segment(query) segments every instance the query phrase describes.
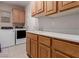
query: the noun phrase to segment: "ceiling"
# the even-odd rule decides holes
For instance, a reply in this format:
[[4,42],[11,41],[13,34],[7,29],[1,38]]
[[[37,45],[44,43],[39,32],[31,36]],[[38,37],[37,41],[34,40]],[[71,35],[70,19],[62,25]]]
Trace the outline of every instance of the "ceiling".
[[24,7],[28,5],[30,1],[3,1],[3,3],[9,3],[7,4],[15,5],[24,6]]

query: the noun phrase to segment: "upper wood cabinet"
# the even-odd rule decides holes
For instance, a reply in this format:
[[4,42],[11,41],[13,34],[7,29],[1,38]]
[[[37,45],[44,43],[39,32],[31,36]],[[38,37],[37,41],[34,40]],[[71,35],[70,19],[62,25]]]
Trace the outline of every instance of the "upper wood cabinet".
[[34,16],[40,13],[44,12],[44,1],[36,1],[32,3],[32,16]]
[[[55,1],[35,1],[37,2],[33,2],[32,7],[32,16],[38,15],[38,14],[47,15],[52,14],[56,12],[57,12],[57,2]],[[42,14],[42,13],[43,13],[44,14]]]
[[20,8],[13,8],[12,11],[13,23],[22,24],[25,22],[25,11]]
[[33,1],[32,10],[32,16],[38,16],[36,17],[43,16],[47,16],[52,15],[61,11],[68,10],[74,8],[79,7],[79,2],[77,1],[35,1],[34,3]]
[[21,13],[19,15],[20,19],[20,21],[19,19],[20,23],[25,23],[25,11],[23,10],[18,11]]
[[45,4],[45,11],[46,15],[52,14],[57,12],[57,2],[55,1],[46,1]]
[[18,23],[19,21],[19,13],[18,9],[14,8],[13,9],[12,13],[13,19],[13,23]]
[[67,10],[72,8],[77,7],[79,6],[79,2],[77,1],[60,1],[62,2],[58,2],[58,7],[60,11]]
[[44,11],[44,1],[38,1],[36,2],[37,8],[37,13],[45,12]]
[[36,1],[34,2],[32,2],[32,16],[36,15]]

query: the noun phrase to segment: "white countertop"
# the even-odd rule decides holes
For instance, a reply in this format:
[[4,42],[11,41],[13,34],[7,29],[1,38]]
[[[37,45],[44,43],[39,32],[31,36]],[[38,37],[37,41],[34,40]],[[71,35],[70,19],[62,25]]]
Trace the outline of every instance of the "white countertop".
[[28,32],[38,34],[50,37],[55,38],[57,38],[70,41],[77,42],[79,42],[79,35],[75,35],[67,34],[57,33],[51,32],[39,31],[26,31]]

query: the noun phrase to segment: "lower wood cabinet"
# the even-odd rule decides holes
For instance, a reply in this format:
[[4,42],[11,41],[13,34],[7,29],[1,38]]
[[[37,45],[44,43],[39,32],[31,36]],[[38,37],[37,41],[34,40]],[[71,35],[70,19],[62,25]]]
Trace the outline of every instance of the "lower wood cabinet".
[[69,58],[69,57],[62,53],[58,51],[54,51],[53,53],[52,51],[52,58]]
[[30,46],[30,38],[27,38],[26,41],[26,51],[29,56],[31,55]]
[[31,39],[31,57],[33,58],[37,58],[37,41],[35,41]]
[[27,34],[26,45],[26,50],[27,54],[33,58],[52,58],[50,57],[55,58],[71,58],[74,57],[72,58],[76,57],[79,58],[79,43],[77,43],[69,41],[63,40],[64,39],[53,38],[41,35],[41,36],[37,34],[29,33],[31,34]]
[[50,48],[41,44],[39,44],[38,53],[38,57],[41,58],[50,58]]
[[54,45],[53,45],[55,49],[60,51],[69,56],[73,58],[75,57],[79,58],[79,43],[71,42],[72,41],[67,41],[59,39],[55,39],[57,40],[53,40]]

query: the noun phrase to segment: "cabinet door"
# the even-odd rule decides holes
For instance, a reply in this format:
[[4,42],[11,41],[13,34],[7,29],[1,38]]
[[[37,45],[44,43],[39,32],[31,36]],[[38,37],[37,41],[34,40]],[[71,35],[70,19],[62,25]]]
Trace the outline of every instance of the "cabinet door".
[[13,23],[18,23],[19,21],[19,13],[18,9],[14,8],[12,12],[13,19]]
[[70,9],[74,7],[78,7],[79,6],[79,2],[77,1],[60,1],[62,2],[58,2],[59,10],[61,11]]
[[26,40],[26,53],[30,56],[31,51],[30,50],[30,39],[28,37]]
[[71,58],[62,53],[57,51],[54,51],[54,53],[52,53],[52,58]]
[[52,14],[57,12],[57,2],[55,1],[46,1],[45,4],[45,11],[46,15]]
[[32,16],[36,15],[36,3],[35,0],[32,4]]
[[38,57],[41,58],[50,58],[50,48],[41,44],[39,44],[38,53]]
[[37,9],[37,13],[42,13],[44,10],[44,1],[38,1],[37,3],[36,1]]
[[38,41],[43,44],[45,44],[45,45],[50,47],[51,43],[49,42],[51,42],[51,38],[45,36],[39,35],[38,38],[39,40]]
[[31,39],[31,57],[33,58],[37,58],[37,41],[35,41]]
[[25,21],[25,14],[24,10],[22,10],[18,13],[21,13],[19,14],[20,20],[19,19],[20,23],[24,23]]

